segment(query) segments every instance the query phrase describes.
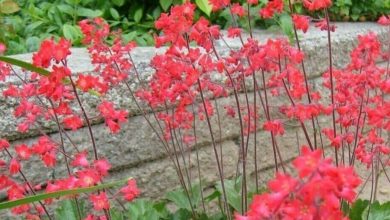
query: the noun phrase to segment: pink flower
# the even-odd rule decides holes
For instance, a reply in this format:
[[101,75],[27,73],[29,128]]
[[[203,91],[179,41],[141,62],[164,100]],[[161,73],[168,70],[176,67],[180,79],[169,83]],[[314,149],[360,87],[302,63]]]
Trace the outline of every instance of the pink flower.
[[108,200],[107,196],[105,192],[100,192],[100,193],[96,195],[92,195],[89,197],[93,205],[94,209],[98,211],[103,210],[108,210],[110,208],[110,204]]
[[130,179],[129,181],[128,179],[127,185],[120,190],[120,191],[123,195],[126,201],[131,201],[138,196],[139,196],[140,192],[141,191],[137,188],[136,181],[134,179]]

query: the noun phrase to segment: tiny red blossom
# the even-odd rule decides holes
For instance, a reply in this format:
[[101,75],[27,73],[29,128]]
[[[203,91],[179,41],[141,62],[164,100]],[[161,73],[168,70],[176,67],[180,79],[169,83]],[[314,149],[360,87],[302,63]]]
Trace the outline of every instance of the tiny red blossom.
[[123,195],[126,201],[131,201],[135,198],[140,194],[140,190],[137,188],[136,181],[134,179],[130,179],[129,181],[128,179],[127,185],[120,190],[120,191]]
[[111,207],[110,206],[107,196],[105,192],[100,192],[99,194],[95,195],[93,194],[89,197],[93,205],[94,209],[98,211],[103,210],[107,210]]

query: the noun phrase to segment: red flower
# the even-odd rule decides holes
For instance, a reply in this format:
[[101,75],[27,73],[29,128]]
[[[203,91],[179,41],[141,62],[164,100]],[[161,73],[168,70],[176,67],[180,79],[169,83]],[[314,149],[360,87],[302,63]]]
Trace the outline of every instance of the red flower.
[[239,37],[241,33],[241,29],[239,28],[229,27],[228,30],[228,35],[226,35],[230,38]]
[[9,165],[9,171],[11,175],[13,175],[19,172],[21,168],[21,166],[18,160],[14,158],[12,158]]
[[336,26],[331,24],[330,23],[329,28],[327,22],[325,19],[323,19],[321,20],[320,21],[315,23],[315,27],[316,27],[323,31],[327,31],[328,29],[328,27],[331,32],[335,32],[336,28]]
[[121,188],[120,192],[123,193],[124,198],[128,201],[132,201],[135,198],[140,194],[140,190],[137,188],[136,181],[133,179],[129,179],[126,186],[122,188]]
[[340,201],[345,200],[352,203],[356,194],[355,190],[359,186],[361,182],[360,178],[356,175],[351,167],[333,166],[330,159],[322,159],[322,152],[319,150],[311,152],[306,146],[302,150],[302,155],[297,158],[293,163],[300,175],[300,179],[292,177],[287,174],[277,174],[276,178],[269,182],[270,192],[259,195],[255,195],[249,210],[245,216],[235,215],[236,219],[250,220],[261,219],[330,219],[343,219],[343,214],[340,210]]
[[15,150],[19,158],[26,160],[28,160],[30,157],[32,152],[30,148],[25,144],[20,144],[22,145],[15,146]]
[[280,120],[274,120],[272,121],[268,121],[264,123],[263,128],[264,130],[272,132],[275,135],[283,135],[284,133],[284,128]]
[[100,180],[101,179],[99,173],[95,170],[90,169],[86,169],[77,172],[78,180],[76,184],[81,187],[87,187],[92,186],[98,183]]
[[81,118],[75,115],[71,115],[73,116],[69,116],[63,119],[63,122],[65,127],[73,130],[77,130],[79,128],[83,126],[83,122]]
[[[387,15],[383,15],[379,18],[378,23],[381,25],[387,26],[390,25],[390,13],[389,15],[385,16]],[[1,54],[1,50],[0,52]]]
[[309,27],[309,17],[297,14],[293,14],[292,16],[292,20],[296,29],[301,30],[305,33],[306,33]]
[[68,40],[61,38],[59,42],[56,44],[53,39],[45,40],[42,42],[38,52],[34,53],[33,56],[33,64],[39,67],[43,67],[46,68],[50,66],[51,65],[51,61],[54,59],[58,62],[65,60],[67,56],[71,54],[70,50],[71,44]]
[[56,155],[54,151],[49,151],[51,152],[48,152],[42,155],[41,158],[44,163],[47,167],[54,167],[56,163]]
[[89,164],[87,158],[87,152],[85,151],[83,152],[81,152],[75,155],[74,159],[71,164],[73,166],[87,167]]
[[5,44],[1,43],[0,44],[0,54],[3,54],[6,50],[8,48],[6,48]]
[[312,11],[324,9],[330,7],[332,4],[332,0],[303,0],[303,4],[308,10]]
[[101,192],[97,195],[93,195],[93,194],[89,197],[93,205],[94,209],[98,211],[103,209],[107,210],[111,207],[110,206],[107,196],[105,192]]
[[212,6],[212,10],[215,11],[222,9],[230,4],[230,0],[209,0],[209,2]]
[[320,150],[314,151],[310,151],[308,147],[303,147],[302,150],[302,155],[294,160],[293,163],[294,167],[298,170],[300,178],[306,177],[317,169],[321,161],[322,156],[322,152]]
[[258,0],[247,0],[247,3],[251,5],[257,5],[258,4]]
[[98,106],[98,109],[101,115],[105,120],[106,124],[110,129],[112,133],[116,133],[120,130],[120,126],[119,123],[127,121],[126,116],[127,118],[128,112],[124,110],[116,110],[114,109],[114,105],[112,102],[104,101]]
[[273,17],[275,13],[281,13],[283,10],[283,5],[284,7],[283,0],[270,0],[265,7],[260,10],[259,13],[262,18],[268,19]]
[[101,176],[106,176],[108,174],[108,170],[111,168],[111,164],[107,161],[109,160],[103,159],[98,159],[100,160],[95,160],[94,163],[94,168],[99,172]]
[[243,17],[245,14],[246,13],[244,8],[239,4],[238,3],[234,3],[233,5],[232,3],[231,9],[232,13],[240,17]]
[[92,76],[88,75],[79,74],[78,76],[78,80],[76,82],[77,85],[82,91],[86,92],[92,88],[93,88],[93,81],[91,80]]
[[5,139],[0,139],[0,151],[4,149],[9,147],[10,146],[9,142]]

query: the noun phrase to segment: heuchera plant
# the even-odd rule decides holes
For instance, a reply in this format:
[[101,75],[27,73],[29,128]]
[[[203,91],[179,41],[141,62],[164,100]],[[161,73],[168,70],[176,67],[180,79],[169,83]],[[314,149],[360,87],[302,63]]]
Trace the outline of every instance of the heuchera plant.
[[[112,164],[99,151],[91,124],[93,119],[101,118],[114,135],[119,132],[129,113],[126,109],[119,109],[108,96],[111,90],[120,86],[125,88],[141,114],[159,139],[162,146],[172,161],[182,188],[187,196],[193,219],[201,219],[191,198],[191,182],[183,153],[189,148],[197,144],[196,125],[199,121],[206,123],[216,162],[222,191],[223,215],[228,219],[341,219],[348,218],[341,210],[341,202],[350,204],[355,201],[357,194],[356,190],[362,181],[354,171],[356,161],[363,164],[371,171],[373,189],[371,195],[371,203],[377,184],[375,176],[389,164],[390,146],[385,134],[390,131],[390,103],[387,96],[390,92],[389,65],[390,51],[382,51],[381,43],[374,32],[359,36],[357,45],[350,55],[350,62],[345,68],[337,69],[333,66],[331,37],[338,27],[329,22],[328,8],[332,5],[332,0],[303,0],[303,6],[308,10],[324,14],[324,18],[315,23],[314,27],[328,34],[329,64],[326,72],[322,74],[322,90],[313,87],[305,68],[305,54],[301,49],[298,31],[306,32],[310,27],[309,17],[297,14],[293,10],[293,1],[271,0],[255,15],[250,14],[250,9],[258,4],[258,0],[249,0],[244,4],[233,3],[229,0],[210,0],[213,12],[228,8],[234,21],[245,16],[249,23],[248,36],[235,23],[227,31],[227,38],[237,38],[243,45],[239,48],[230,48],[221,29],[202,17],[195,19],[195,5],[188,2],[171,8],[170,13],[163,13],[154,26],[162,33],[155,37],[156,48],[165,46],[165,51],[153,57],[150,64],[155,73],[147,80],[137,69],[132,57],[132,51],[136,46],[134,42],[123,42],[120,31],[111,32],[107,23],[102,19],[83,20],[79,23],[94,69],[93,73],[72,73],[68,65],[71,41],[48,39],[43,42],[38,52],[34,53],[31,66],[2,58],[0,64],[0,80],[9,85],[2,93],[3,97],[18,101],[13,113],[18,123],[18,131],[24,133],[32,129],[42,134],[34,144],[13,144],[4,139],[0,139],[0,151],[4,152],[0,165],[8,170],[0,175],[0,190],[5,191],[9,201],[15,201],[42,191],[50,193],[75,189],[86,189],[101,185],[108,176]],[[218,109],[218,98],[232,95],[234,103],[224,106],[227,117],[233,118],[240,130],[239,170],[242,177],[240,209],[233,210],[229,203],[222,163],[223,149],[217,142],[221,135],[220,116],[223,112]],[[110,210],[113,202],[131,201],[141,194],[134,179],[130,179],[116,192],[103,188],[87,194],[92,208],[86,219],[111,219]],[[269,134],[272,143],[261,143],[261,147],[272,148],[275,165],[275,178],[268,182],[268,191],[254,196],[252,203],[249,197],[248,159],[253,157],[256,192],[260,189],[258,173],[259,145],[256,134],[261,129]],[[252,36],[251,17],[256,16],[272,20],[274,14],[289,12],[294,27],[295,43],[281,37],[260,42]],[[288,172],[277,142],[288,130],[284,128],[286,121],[296,121],[304,138],[300,153],[292,163],[297,173],[296,177]],[[28,168],[23,166],[24,162],[37,159],[42,160],[42,166],[49,168],[61,165],[65,166],[67,175],[41,183],[33,182],[24,174]],[[53,218],[48,208],[54,201],[52,197],[33,203],[23,204],[12,208],[13,213],[30,219]],[[88,127],[90,146],[77,146],[69,134],[82,127]],[[84,97],[89,95],[99,97],[95,115],[86,109]],[[44,132],[43,123],[48,121],[53,122],[59,134],[58,141]],[[215,44],[218,40],[226,43],[229,53],[222,53]],[[390,17],[385,15],[378,20],[380,25],[390,26]],[[9,63],[25,67],[25,72],[17,72]],[[77,205],[81,195],[75,194],[62,199],[73,199]],[[333,158],[325,158],[324,151],[334,150]],[[253,137],[254,155],[249,153],[249,143]],[[388,61],[384,69],[375,64],[381,60]],[[6,51],[4,45],[0,45],[0,53]],[[198,179],[202,189],[202,179],[199,171]],[[137,82],[138,87],[134,88],[130,82]],[[329,120],[331,125],[322,122],[324,118]],[[19,81],[7,81],[11,76]],[[281,102],[272,103],[275,97]],[[216,117],[218,126],[213,125]],[[202,202],[206,199],[201,192]]]

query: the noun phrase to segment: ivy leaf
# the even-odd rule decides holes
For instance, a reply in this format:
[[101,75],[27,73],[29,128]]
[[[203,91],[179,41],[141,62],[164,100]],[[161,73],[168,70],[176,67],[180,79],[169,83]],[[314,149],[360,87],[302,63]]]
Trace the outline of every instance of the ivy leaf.
[[5,1],[0,1],[0,13],[7,14],[11,14],[16,12],[20,10],[20,8],[16,2],[12,0],[3,0]]
[[211,10],[212,12],[212,7],[209,2],[208,0],[196,0],[195,2],[199,9],[204,12],[207,16],[210,16]]
[[161,6],[164,11],[167,11],[172,4],[173,2],[173,0],[159,0]]

